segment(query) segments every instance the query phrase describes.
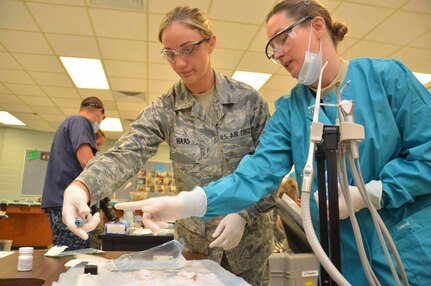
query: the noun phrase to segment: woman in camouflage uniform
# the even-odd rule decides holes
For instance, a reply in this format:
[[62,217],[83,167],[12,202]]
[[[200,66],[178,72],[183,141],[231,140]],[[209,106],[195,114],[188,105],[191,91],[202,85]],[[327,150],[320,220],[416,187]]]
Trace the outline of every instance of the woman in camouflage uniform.
[[[216,37],[211,30],[209,21],[200,9],[183,6],[179,6],[167,13],[160,25],[159,40],[163,45],[162,54],[176,73],[180,76],[181,80],[142,112],[131,126],[130,131],[119,139],[115,146],[89,163],[86,169],[72,186],[75,196],[77,185],[89,191],[92,204],[122,185],[129,178],[135,175],[149,158],[156,154],[159,144],[165,141],[170,145],[170,157],[173,164],[176,186],[179,191],[188,191],[195,185],[205,185],[233,172],[244,155],[253,153],[269,117],[268,105],[258,91],[246,84],[215,72],[211,66],[210,56],[216,44]],[[263,212],[274,206],[274,200],[266,199],[246,210],[204,221],[194,218],[190,218],[177,221],[175,229],[175,238],[182,237],[185,241],[185,249],[192,252],[204,254],[225,268],[253,285],[269,285],[270,278],[269,257],[273,249],[273,234],[269,214]],[[68,226],[79,234],[79,230],[65,219]],[[68,187],[66,193],[72,194]]]

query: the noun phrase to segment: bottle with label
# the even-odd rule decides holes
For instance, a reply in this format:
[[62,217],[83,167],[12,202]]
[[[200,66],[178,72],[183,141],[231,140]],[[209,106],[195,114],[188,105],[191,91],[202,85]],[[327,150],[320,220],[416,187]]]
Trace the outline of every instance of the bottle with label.
[[33,255],[34,248],[32,247],[20,247],[19,249],[19,253],[17,270],[20,271],[32,271]]

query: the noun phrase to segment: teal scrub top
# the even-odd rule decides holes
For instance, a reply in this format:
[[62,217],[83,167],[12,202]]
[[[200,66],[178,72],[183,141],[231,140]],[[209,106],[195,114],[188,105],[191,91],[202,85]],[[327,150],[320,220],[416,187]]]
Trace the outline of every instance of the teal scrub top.
[[[354,116],[355,122],[365,127],[365,139],[359,143],[360,164],[364,181],[381,180],[383,185],[382,208],[379,213],[390,232],[400,254],[411,285],[423,285],[431,280],[431,208],[431,118],[431,94],[401,62],[390,59],[364,59],[351,60],[344,81],[351,80],[350,85],[344,89],[342,99],[353,100],[355,111]],[[302,172],[307,158],[309,143],[309,132],[314,110],[308,108],[316,102],[313,93],[308,87],[298,83],[287,97],[281,97],[276,103],[276,111],[268,123],[254,154],[244,157],[234,173],[204,187],[207,198],[208,206],[204,219],[223,214],[236,212],[251,205],[264,196],[276,190],[283,177],[294,164],[299,190],[302,185]],[[382,285],[393,285],[394,281],[379,242],[368,209],[362,209],[357,215],[366,251],[373,269]],[[352,285],[368,285],[362,269],[350,221],[350,219],[340,221],[342,264],[342,273]],[[335,124],[337,109],[327,106],[319,111],[319,121],[325,124]],[[319,223],[318,210],[314,197],[311,196],[310,205],[313,224],[317,233]],[[325,96],[325,103],[336,103],[335,91]],[[349,184],[354,185],[352,177],[348,171]],[[317,178],[315,178],[313,192],[317,190]]]

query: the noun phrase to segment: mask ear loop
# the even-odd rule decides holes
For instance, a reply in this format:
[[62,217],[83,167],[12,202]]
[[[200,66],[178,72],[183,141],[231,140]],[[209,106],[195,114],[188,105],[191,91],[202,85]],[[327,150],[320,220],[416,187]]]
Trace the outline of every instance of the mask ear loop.
[[308,51],[310,51],[311,42],[312,28],[313,30],[312,25],[312,21],[314,20],[309,21],[311,22],[310,27],[310,32],[308,46]]
[[[310,53],[311,39],[312,31],[313,27],[312,26],[312,22],[314,19],[311,20],[310,29],[310,33],[308,45],[308,50]],[[322,50],[322,36],[320,42],[319,54],[321,54]]]

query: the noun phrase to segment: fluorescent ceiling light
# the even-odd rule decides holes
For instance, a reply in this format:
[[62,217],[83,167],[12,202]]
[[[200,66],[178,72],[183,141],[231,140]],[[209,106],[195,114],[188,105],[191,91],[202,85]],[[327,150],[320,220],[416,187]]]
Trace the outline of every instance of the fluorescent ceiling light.
[[20,120],[11,114],[5,111],[0,111],[0,122],[6,125],[16,125],[25,126],[25,123],[24,123]]
[[413,72],[413,73],[420,82],[424,85],[430,82],[431,82],[431,74],[419,73]]
[[103,120],[100,126],[100,129],[103,131],[122,132],[123,132],[123,130],[121,122],[119,118],[107,118]]
[[100,59],[79,58],[67,57],[59,57],[68,72],[74,83],[78,88],[99,89],[103,89],[107,90],[109,87]]
[[235,71],[235,72],[232,77],[237,80],[242,81],[250,85],[256,89],[257,90],[259,90],[266,82],[272,75],[271,74],[261,73],[251,72],[239,71]]

